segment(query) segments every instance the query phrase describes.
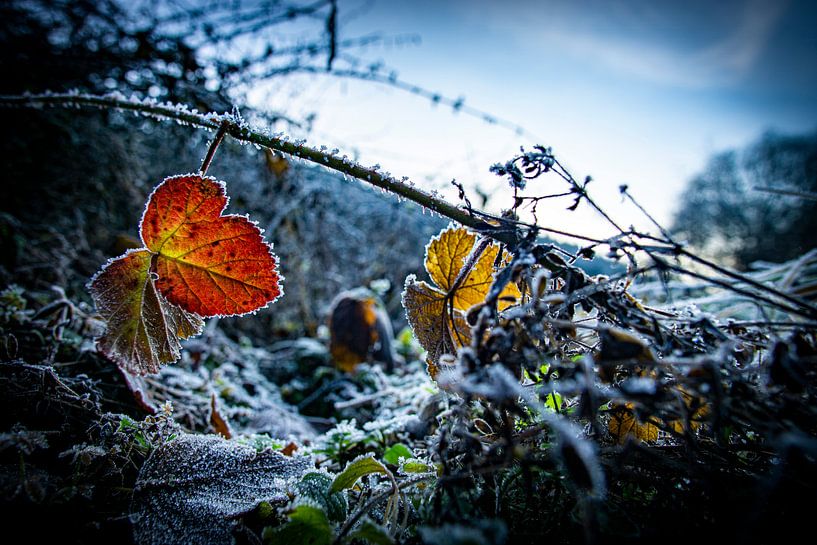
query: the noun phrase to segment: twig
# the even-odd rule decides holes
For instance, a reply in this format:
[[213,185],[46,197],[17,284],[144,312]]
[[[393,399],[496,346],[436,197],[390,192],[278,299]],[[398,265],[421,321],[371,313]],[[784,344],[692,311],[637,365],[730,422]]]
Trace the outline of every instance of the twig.
[[683,275],[691,276],[748,297],[751,299],[762,301],[787,312],[807,317],[813,317],[817,314],[814,312],[807,312],[799,308],[788,305],[744,288],[740,288],[734,284],[726,281],[708,276],[665,262],[661,266]]
[[337,0],[330,0],[330,13],[327,19],[326,28],[329,41],[329,51],[327,61],[327,71],[332,71],[332,66],[337,54],[337,17],[338,11]]
[[[792,296],[774,288],[758,282],[750,277],[725,268],[692,253],[682,248],[678,248],[676,252],[700,264],[708,267],[723,275],[745,283],[759,290],[766,292],[782,299],[803,310],[796,312],[799,314],[811,317],[817,317],[817,308],[810,304],[796,297]],[[727,288],[740,293],[732,284],[726,284]],[[701,279],[712,281],[709,277],[698,277]]]
[[513,131],[518,136],[534,141],[540,140],[528,130],[512,121],[498,117],[482,110],[466,105],[464,98],[454,99],[430,90],[399,79],[395,73],[386,74],[376,71],[365,71],[352,68],[327,71],[322,67],[297,64],[287,66],[274,68],[263,75],[262,79],[286,74],[303,73],[350,79],[355,79],[384,85],[419,96],[428,100],[435,104],[441,104],[449,107],[454,111],[479,119],[485,123]]
[[336,402],[334,405],[335,410],[339,410],[356,407],[370,403],[380,398],[392,395],[396,392],[392,389],[384,389],[386,390],[381,390],[369,395],[357,397],[346,401]]
[[757,191],[765,192],[782,195],[798,197],[804,199],[808,200],[817,201],[817,193],[783,189],[768,187],[755,187],[754,189]]
[[225,135],[228,127],[226,122],[223,121],[209,147],[200,169],[200,175],[205,176],[213,159],[215,154]]
[[620,193],[628,199],[659,231],[666,240],[670,242],[674,242],[673,239],[664,227],[636,200],[628,190],[628,186],[623,184],[620,188]]
[[559,168],[554,168],[552,172],[555,172],[572,186],[577,194],[584,198],[595,210],[615,228],[621,233],[626,233],[600,206],[599,206],[590,198],[585,186],[580,185],[570,173],[558,160],[554,158],[554,165]]

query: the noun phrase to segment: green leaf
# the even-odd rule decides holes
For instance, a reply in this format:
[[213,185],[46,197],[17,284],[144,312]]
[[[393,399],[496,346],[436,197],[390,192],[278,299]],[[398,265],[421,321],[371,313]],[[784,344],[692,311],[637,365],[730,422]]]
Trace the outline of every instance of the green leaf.
[[349,463],[344,471],[335,478],[330,489],[332,493],[353,487],[359,478],[374,473],[379,473],[391,475],[390,471],[380,462],[370,456],[366,456],[357,459]]
[[127,416],[123,416],[120,420],[119,426],[116,432],[121,432],[127,429],[135,429],[139,427],[132,419]]
[[329,492],[333,481],[331,476],[324,473],[314,472],[310,472],[305,474],[302,478],[295,486],[300,495],[308,498],[315,502],[322,507],[331,521],[340,522],[346,519],[347,515],[348,505],[344,493],[340,492]]
[[291,486],[312,464],[307,457],[287,457],[272,451],[256,453],[254,449],[213,435],[192,435],[181,432],[176,440],[158,446],[143,464],[135,483],[130,512],[139,522],[133,525],[133,542],[140,545],[187,545],[193,542],[211,545],[226,545],[234,543],[232,532],[236,520],[255,511],[264,500],[275,510],[290,499],[288,492]]
[[562,405],[562,396],[558,392],[552,391],[546,395],[544,404],[551,409],[556,412],[560,412]]
[[410,459],[405,462],[400,468],[402,472],[407,474],[428,473],[435,471],[433,467],[427,464],[416,459]]
[[134,435],[134,438],[141,448],[148,450],[152,447],[149,441],[141,431],[137,431]]
[[365,519],[360,525],[349,537],[350,541],[354,539],[359,539],[374,545],[394,545],[394,540],[383,527],[375,523],[369,519]]
[[300,504],[289,515],[290,521],[282,526],[265,528],[262,535],[265,545],[330,545],[334,538],[334,532],[324,512],[320,509],[314,506],[306,504]]
[[396,443],[385,451],[383,458],[386,462],[392,465],[399,465],[399,460],[401,457],[407,459],[411,458],[413,455],[410,449],[401,443]]
[[270,503],[266,501],[262,501],[256,508],[256,514],[260,520],[264,520],[271,519],[275,514],[275,510]]

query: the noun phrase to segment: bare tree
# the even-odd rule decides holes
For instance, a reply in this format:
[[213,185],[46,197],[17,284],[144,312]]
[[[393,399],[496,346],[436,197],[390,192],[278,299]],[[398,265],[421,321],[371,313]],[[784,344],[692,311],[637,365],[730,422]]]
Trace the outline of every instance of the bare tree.
[[674,218],[674,231],[695,245],[742,268],[757,260],[780,262],[794,257],[817,245],[817,147],[817,133],[798,136],[786,136],[769,132],[744,150],[724,152],[713,157],[705,171],[691,180],[681,198],[681,204]]

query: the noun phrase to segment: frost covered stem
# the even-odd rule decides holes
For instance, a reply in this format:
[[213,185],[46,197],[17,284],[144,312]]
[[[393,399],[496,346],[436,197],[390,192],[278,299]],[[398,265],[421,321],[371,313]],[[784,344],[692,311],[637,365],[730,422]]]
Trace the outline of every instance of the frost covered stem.
[[200,174],[202,177],[206,175],[208,169],[220,144],[223,140],[228,128],[228,122],[223,121],[209,147],[200,169]]
[[169,119],[200,128],[219,130],[224,127],[225,133],[241,141],[255,144],[318,164],[330,169],[347,175],[400,196],[474,230],[499,242],[512,245],[516,242],[512,233],[492,225],[480,219],[478,211],[466,211],[440,198],[383,174],[372,168],[368,168],[329,153],[315,149],[307,145],[264,133],[253,129],[229,114],[201,114],[182,105],[130,98],[118,93],[106,95],[90,95],[69,93],[15,96],[0,95],[0,107],[23,107],[40,108],[45,106],[60,107],[94,107],[130,111],[147,116],[163,119]]
[[512,238],[506,233],[499,232],[495,227],[446,201],[390,177],[385,176],[377,171],[301,144],[261,134],[247,127],[242,127],[232,124],[227,132],[236,139],[253,143],[319,164],[325,167],[351,176],[371,185],[381,188],[412,201],[423,207],[434,211],[456,222],[476,230],[501,242],[512,243]]

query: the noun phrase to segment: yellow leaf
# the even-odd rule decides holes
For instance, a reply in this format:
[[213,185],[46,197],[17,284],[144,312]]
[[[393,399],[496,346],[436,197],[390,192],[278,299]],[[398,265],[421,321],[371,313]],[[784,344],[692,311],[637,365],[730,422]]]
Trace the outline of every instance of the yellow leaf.
[[[689,423],[692,431],[696,431],[701,425],[703,420],[710,412],[709,406],[704,399],[693,395],[680,385],[676,388],[681,394],[683,400],[689,412]],[[684,420],[676,420],[669,423],[673,430],[679,434],[684,433]]]
[[449,226],[438,235],[432,238],[426,249],[425,267],[432,280],[442,291],[447,292],[451,290],[466,261],[473,248],[477,236],[462,228],[456,228]]
[[[494,279],[494,265],[500,247],[492,242],[483,252],[473,267],[468,273],[461,286],[456,291],[454,295],[454,306],[461,309],[466,310],[477,304],[482,303],[489,292]],[[521,295],[519,290],[513,282],[509,282],[500,294],[497,306],[500,311],[520,301]],[[510,255],[503,251],[502,266],[510,262]]]
[[[465,319],[466,311],[476,305],[483,303],[494,281],[495,263],[501,247],[493,243],[478,244],[478,237],[464,228],[451,225],[431,239],[426,249],[425,267],[435,286],[419,282],[412,276],[407,279],[403,294],[403,305],[415,336],[426,351],[429,374],[435,381],[441,366],[440,357],[446,354],[456,355],[457,349],[471,342],[471,331]],[[498,303],[500,311],[522,299],[516,284],[510,283],[502,290]],[[502,264],[507,264],[512,256],[503,251]],[[481,249],[479,256],[473,254]]]
[[[461,227],[450,226],[430,241],[426,251],[425,267],[434,283],[445,293],[451,293],[453,306],[465,312],[473,306],[484,302],[494,279],[494,266],[499,250],[498,244],[490,243],[476,260],[459,285],[455,287],[456,280],[463,271],[474,248],[477,239],[476,235]],[[510,282],[502,291],[498,305],[500,311],[520,300],[521,295],[516,285]],[[507,264],[510,260],[510,254],[503,252],[502,264]]]
[[447,303],[446,294],[424,282],[417,281],[413,275],[407,278],[403,294],[403,305],[406,310],[407,318],[418,341],[427,352],[427,363],[430,376],[436,380],[439,370],[440,357],[446,354],[456,354],[457,349],[471,342],[471,331],[461,311],[450,307]]
[[633,410],[634,404],[629,402],[623,405],[617,405],[612,408],[610,418],[608,422],[608,429],[612,436],[621,444],[625,442],[628,435],[636,438],[642,441],[656,441],[658,437],[659,428],[653,423],[649,421],[643,423],[638,420]]

